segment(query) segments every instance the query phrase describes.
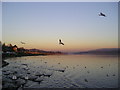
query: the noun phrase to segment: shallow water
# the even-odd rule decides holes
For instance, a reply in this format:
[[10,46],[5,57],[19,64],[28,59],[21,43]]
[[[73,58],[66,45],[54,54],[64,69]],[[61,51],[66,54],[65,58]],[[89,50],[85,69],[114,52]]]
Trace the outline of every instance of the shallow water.
[[[116,56],[109,56],[91,55],[50,55],[46,56],[36,56],[18,57],[5,60],[10,63],[9,64],[9,65],[3,68],[3,87],[6,88],[10,87],[14,87],[21,88],[19,87],[26,88],[87,88],[117,88],[118,86],[118,57]],[[15,80],[13,80],[13,75],[14,75],[18,78]],[[26,75],[29,78],[25,79]]]

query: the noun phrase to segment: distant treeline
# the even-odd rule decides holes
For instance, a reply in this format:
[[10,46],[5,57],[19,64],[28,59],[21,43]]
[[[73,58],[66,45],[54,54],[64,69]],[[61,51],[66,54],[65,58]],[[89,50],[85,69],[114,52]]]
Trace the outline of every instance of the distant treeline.
[[20,48],[16,45],[8,44],[7,46],[4,42],[3,45],[0,41],[2,55],[2,58],[11,57],[25,56],[29,56],[42,55],[49,55],[62,54],[66,54],[58,51],[56,52],[51,51],[47,51],[36,49],[25,49],[24,47],[20,47]]

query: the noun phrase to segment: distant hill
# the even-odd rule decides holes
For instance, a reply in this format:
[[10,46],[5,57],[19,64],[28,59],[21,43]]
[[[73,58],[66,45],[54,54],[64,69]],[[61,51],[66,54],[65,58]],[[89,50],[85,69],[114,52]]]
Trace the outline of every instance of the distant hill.
[[86,51],[76,52],[73,54],[90,54],[103,55],[116,55],[120,54],[120,48],[104,48],[100,49],[92,50]]

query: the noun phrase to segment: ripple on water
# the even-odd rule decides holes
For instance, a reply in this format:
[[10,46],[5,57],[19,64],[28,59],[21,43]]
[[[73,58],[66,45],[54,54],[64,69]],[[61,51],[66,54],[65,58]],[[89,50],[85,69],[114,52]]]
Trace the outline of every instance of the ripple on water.
[[[82,88],[88,87],[92,88],[97,87],[117,87],[117,77],[118,79],[117,72],[117,60],[118,59],[114,58],[95,57],[89,57],[89,58],[85,56],[67,56],[63,55],[65,56],[56,56],[48,56],[42,57],[44,56],[30,57],[22,57],[10,59],[11,60],[7,59],[7,60],[10,64],[7,66],[3,68],[3,87],[17,87],[21,85],[22,84],[24,84],[24,87],[37,87],[39,88],[46,87],[67,88],[77,88],[84,87]],[[14,81],[11,79],[13,75],[13,73],[17,76],[17,80],[18,84],[16,83],[14,86]],[[26,74],[28,77],[28,79],[25,79]],[[25,84],[24,82],[25,80]]]

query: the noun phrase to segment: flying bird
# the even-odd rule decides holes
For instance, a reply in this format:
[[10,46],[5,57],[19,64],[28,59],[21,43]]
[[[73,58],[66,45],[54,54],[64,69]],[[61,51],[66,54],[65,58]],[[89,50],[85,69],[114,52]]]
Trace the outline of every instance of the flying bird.
[[21,42],[21,44],[27,44],[25,42]]
[[100,12],[99,15],[99,16],[103,16],[106,17],[106,15]]
[[61,40],[60,38],[59,40],[59,44],[65,45],[64,44]]

